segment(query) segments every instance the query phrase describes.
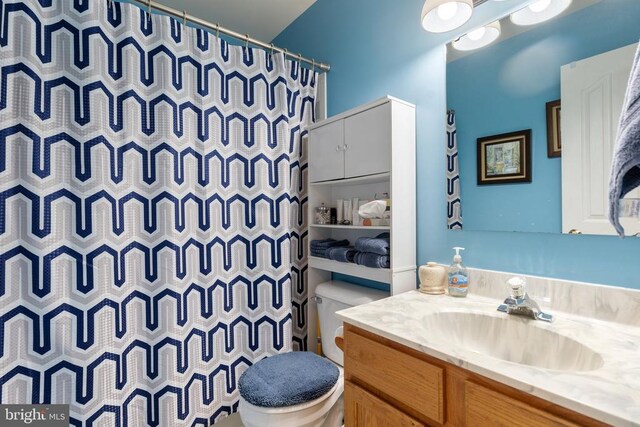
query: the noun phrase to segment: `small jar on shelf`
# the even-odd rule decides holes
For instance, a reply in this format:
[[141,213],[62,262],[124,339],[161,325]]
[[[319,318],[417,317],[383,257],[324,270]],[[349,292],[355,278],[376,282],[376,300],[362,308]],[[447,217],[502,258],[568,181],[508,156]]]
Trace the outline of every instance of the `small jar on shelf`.
[[330,224],[331,216],[329,207],[326,207],[324,203],[323,202],[321,206],[315,208],[315,216],[314,220],[315,224],[322,225],[326,225]]

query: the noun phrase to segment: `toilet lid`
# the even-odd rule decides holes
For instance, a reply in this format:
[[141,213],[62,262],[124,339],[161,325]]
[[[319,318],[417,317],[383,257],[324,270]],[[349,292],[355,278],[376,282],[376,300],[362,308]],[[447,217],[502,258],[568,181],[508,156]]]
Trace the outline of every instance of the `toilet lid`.
[[248,402],[255,406],[275,408],[301,404],[318,398],[327,393],[337,382],[339,375],[339,369],[330,361],[311,352],[290,352],[269,357],[262,360],[249,367],[241,376],[238,383],[241,396]]

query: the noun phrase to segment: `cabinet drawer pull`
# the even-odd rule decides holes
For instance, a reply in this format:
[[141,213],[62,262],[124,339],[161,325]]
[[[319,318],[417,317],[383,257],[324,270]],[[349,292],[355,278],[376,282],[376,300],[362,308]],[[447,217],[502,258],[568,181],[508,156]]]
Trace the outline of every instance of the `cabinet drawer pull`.
[[344,144],[343,149],[345,151],[349,149],[349,146],[346,144]]
[[341,151],[341,147],[340,146],[336,146],[336,152],[337,152]]

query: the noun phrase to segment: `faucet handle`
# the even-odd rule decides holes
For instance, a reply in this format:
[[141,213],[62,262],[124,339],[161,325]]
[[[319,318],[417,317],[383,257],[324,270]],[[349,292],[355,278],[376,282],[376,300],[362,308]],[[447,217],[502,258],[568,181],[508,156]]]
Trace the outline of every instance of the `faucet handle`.
[[507,283],[510,289],[510,293],[511,297],[515,299],[524,297],[526,293],[526,281],[523,277],[515,276],[508,280]]

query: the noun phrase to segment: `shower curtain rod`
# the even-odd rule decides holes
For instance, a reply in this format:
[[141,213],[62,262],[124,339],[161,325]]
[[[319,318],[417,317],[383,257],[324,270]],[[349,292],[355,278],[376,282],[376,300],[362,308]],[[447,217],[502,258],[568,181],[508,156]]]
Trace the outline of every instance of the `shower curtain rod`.
[[221,26],[188,14],[184,11],[177,10],[152,0],[132,0],[136,3],[138,3],[150,10],[156,10],[171,15],[176,18],[182,19],[185,24],[188,21],[199,26],[224,34],[239,40],[245,41],[246,43],[258,46],[266,50],[281,52],[286,56],[296,59],[301,62],[305,62],[313,67],[318,68],[323,71],[329,72],[330,68],[330,64],[326,64],[321,62],[317,62],[313,59],[309,59],[299,54],[295,54],[290,52],[286,49],[274,46],[273,43],[268,43],[252,38],[247,34],[244,35],[235,31],[226,28]]

